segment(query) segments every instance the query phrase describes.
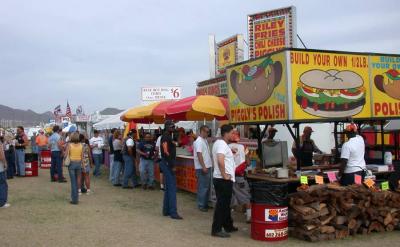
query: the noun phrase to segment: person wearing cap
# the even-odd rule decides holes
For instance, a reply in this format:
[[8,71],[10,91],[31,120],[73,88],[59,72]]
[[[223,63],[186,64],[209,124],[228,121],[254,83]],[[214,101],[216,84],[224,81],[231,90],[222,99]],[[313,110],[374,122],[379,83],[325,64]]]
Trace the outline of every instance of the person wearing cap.
[[267,142],[272,143],[270,142],[275,142],[274,138],[276,134],[277,131],[278,133],[278,130],[277,129],[273,127],[269,127],[267,131],[268,133],[268,135],[266,139],[263,139],[263,142]]
[[[136,175],[136,167],[135,163],[136,159],[136,144],[134,139],[137,133],[136,129],[132,129],[128,132],[127,137],[124,141],[122,151],[124,163],[124,171],[122,187],[123,189],[127,189],[132,188],[140,186],[139,185]],[[132,179],[132,187],[129,186],[129,180]]]
[[160,168],[164,174],[165,184],[164,196],[163,205],[163,215],[171,217],[173,219],[179,220],[184,219],[177,213],[177,207],[176,190],[177,192],[176,183],[175,171],[176,151],[176,144],[177,143],[173,142],[172,135],[175,129],[175,126],[173,122],[169,120],[164,123],[165,131],[161,139],[161,155],[162,159],[160,163]]
[[313,131],[311,127],[310,126],[306,126],[303,131],[303,135],[300,137],[299,150],[297,150],[295,141],[292,147],[292,152],[295,157],[300,160],[301,166],[309,166],[313,165],[313,153],[322,153],[322,152],[316,145],[314,141],[311,137]]
[[38,147],[38,154],[39,162],[41,162],[41,152],[48,149],[48,139],[46,135],[45,135],[43,129],[39,130],[39,135],[37,136],[35,141]]
[[32,153],[37,154],[38,152],[38,145],[36,143],[36,137],[38,136],[36,131],[34,131],[33,134],[30,139],[30,142]]
[[364,180],[364,172],[366,169],[366,163],[364,158],[365,150],[365,141],[361,136],[357,134],[358,127],[353,123],[346,126],[345,132],[348,139],[348,141],[343,144],[341,151],[341,165],[339,171],[339,176],[341,185],[345,186],[350,185],[355,183],[355,175],[360,175]]
[[240,139],[240,135],[239,131],[235,130],[232,135],[231,143],[228,145],[231,149],[234,157],[235,165],[235,181],[233,184],[233,192],[232,199],[233,205],[245,206],[246,210],[246,222],[251,222],[251,206],[250,201],[251,197],[250,192],[250,188],[245,176],[246,169],[249,163],[249,161],[246,156],[246,154],[248,151],[245,146],[239,143]]

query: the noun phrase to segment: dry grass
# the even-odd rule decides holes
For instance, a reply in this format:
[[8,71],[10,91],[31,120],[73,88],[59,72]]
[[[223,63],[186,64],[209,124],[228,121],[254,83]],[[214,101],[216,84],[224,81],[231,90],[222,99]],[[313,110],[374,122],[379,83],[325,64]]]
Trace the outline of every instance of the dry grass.
[[[82,195],[78,206],[69,204],[69,183],[62,184],[49,182],[48,170],[41,170],[38,178],[17,178],[9,181],[10,208],[0,210],[0,246],[129,246],[256,246],[265,246],[265,243],[252,240],[249,236],[250,225],[244,223],[244,216],[234,214],[235,221],[241,230],[230,239],[218,239],[210,237],[210,229],[212,217],[212,212],[202,213],[196,210],[194,195],[187,193],[178,193],[178,209],[185,219],[181,221],[174,221],[161,215],[162,192],[158,191],[126,190],[110,186],[105,176],[98,179],[92,179],[93,195]],[[338,241],[323,242],[322,246],[396,246],[400,240],[399,232],[375,234]],[[313,244],[293,239],[277,244],[279,246],[319,246],[322,244]]]

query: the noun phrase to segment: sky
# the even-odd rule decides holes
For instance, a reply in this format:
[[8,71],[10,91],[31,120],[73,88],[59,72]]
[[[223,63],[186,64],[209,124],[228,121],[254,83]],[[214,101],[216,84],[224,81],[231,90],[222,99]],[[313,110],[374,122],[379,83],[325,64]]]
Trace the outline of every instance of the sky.
[[0,103],[14,108],[33,110],[37,112],[51,111],[61,103],[64,112],[68,100],[73,110],[79,105],[83,105],[85,112],[89,113],[109,107],[124,109],[140,105],[140,88],[144,86],[183,86],[183,96],[195,95],[196,82],[209,79],[209,59],[208,34],[215,34],[217,42],[235,34],[243,34],[247,40],[247,15],[290,5],[296,6],[297,14],[297,31],[308,48],[319,49],[400,54],[399,1],[344,0],[332,1],[318,1],[304,0],[300,1],[234,0],[203,0],[199,1],[183,0],[156,1],[152,0],[141,1],[131,0],[58,0],[0,0],[0,83],[2,94]]

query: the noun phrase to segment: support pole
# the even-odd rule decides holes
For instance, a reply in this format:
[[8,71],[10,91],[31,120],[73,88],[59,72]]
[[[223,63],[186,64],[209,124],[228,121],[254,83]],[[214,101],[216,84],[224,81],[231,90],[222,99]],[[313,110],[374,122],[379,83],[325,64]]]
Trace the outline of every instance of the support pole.
[[297,155],[300,149],[300,132],[299,125],[300,124],[296,123],[292,126],[295,128],[295,132],[293,132],[293,131],[289,124],[285,124],[294,141],[295,141],[296,150],[295,159],[296,157],[297,167],[297,171],[300,171],[301,169],[301,164],[300,160]]
[[381,135],[381,143],[382,159],[382,164],[384,164],[384,154],[385,150],[384,135],[384,121],[379,122],[381,123],[381,129],[380,127]]

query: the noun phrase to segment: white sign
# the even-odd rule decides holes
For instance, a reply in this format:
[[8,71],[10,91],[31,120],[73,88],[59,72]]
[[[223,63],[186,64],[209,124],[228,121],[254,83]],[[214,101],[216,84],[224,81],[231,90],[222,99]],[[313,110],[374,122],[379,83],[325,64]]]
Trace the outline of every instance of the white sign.
[[142,101],[150,101],[171,100],[176,100],[181,99],[182,95],[182,88],[180,87],[142,87]]
[[277,222],[286,221],[288,218],[288,208],[286,207],[282,208],[270,209],[265,209],[265,221],[268,222]]

